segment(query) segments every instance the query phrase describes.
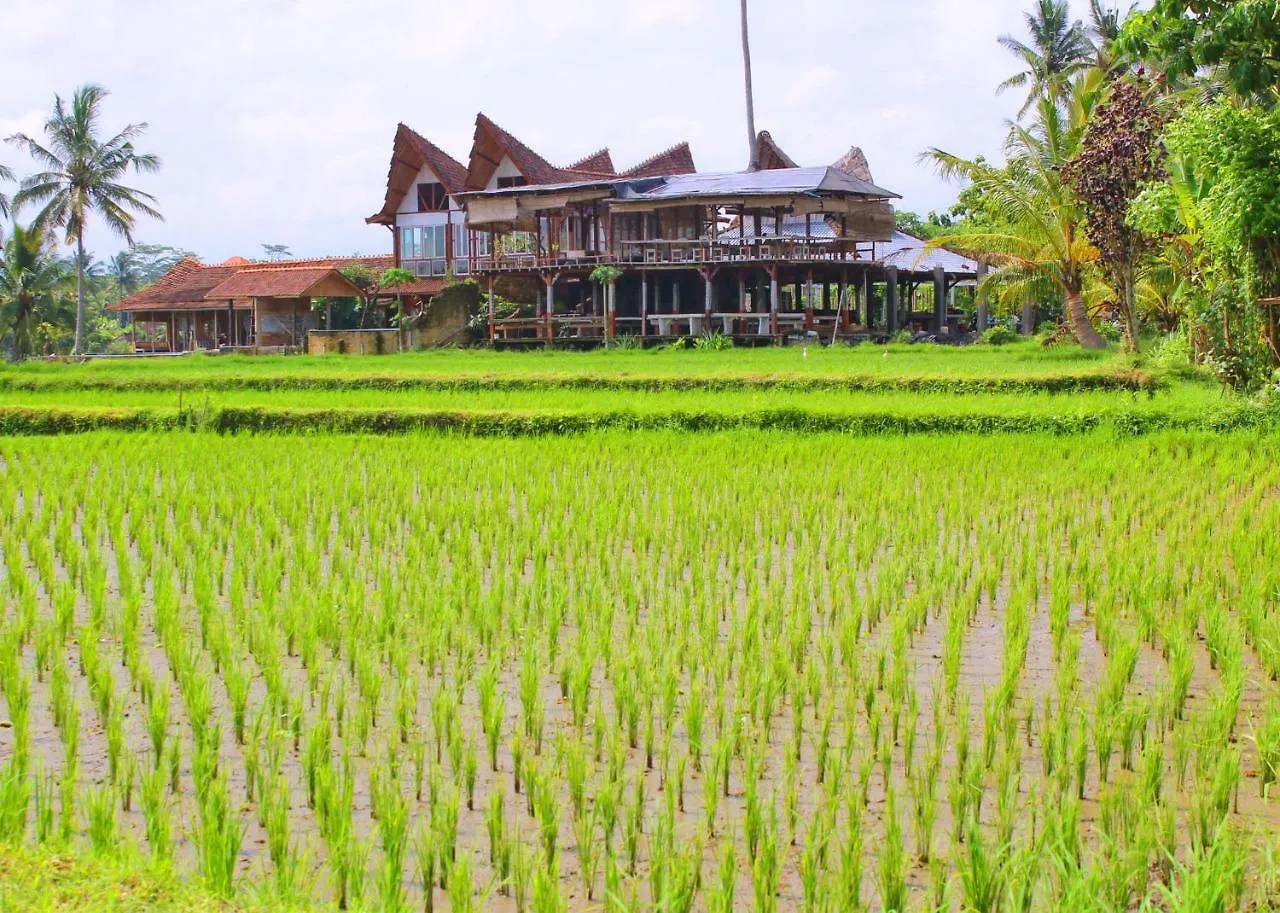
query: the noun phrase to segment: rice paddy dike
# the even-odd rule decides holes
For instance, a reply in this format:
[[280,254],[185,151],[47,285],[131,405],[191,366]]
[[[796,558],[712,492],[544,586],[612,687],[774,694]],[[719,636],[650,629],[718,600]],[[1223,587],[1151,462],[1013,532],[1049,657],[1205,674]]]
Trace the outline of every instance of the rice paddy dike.
[[1082,433],[1103,429],[1132,433],[1182,429],[1223,430],[1272,427],[1275,410],[1229,394],[1204,377],[1162,370],[1112,354],[1048,348],[1026,342],[1005,347],[865,346],[712,351],[495,352],[443,351],[384,357],[256,358],[236,356],[100,360],[81,365],[36,363],[0,369],[0,434],[58,434],[99,429],[401,433],[430,430],[485,436],[521,436],[605,430],[680,430],[779,429],[797,433]]
[[1280,451],[1269,408],[1225,393],[1206,379],[1107,354],[1011,347],[576,353],[441,352],[373,359],[180,358],[0,368],[0,886],[0,909],[88,909],[675,913],[901,911],[1276,911],[1280,905]]

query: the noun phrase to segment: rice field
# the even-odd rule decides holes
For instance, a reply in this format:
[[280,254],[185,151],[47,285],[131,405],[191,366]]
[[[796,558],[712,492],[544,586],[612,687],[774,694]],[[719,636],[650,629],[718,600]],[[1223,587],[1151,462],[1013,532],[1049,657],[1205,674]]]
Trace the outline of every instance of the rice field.
[[721,351],[599,349],[591,351],[537,350],[503,352],[481,349],[444,349],[384,356],[307,356],[286,358],[194,355],[153,359],[95,359],[79,365],[33,361],[14,365],[0,363],[0,388],[9,383],[30,384],[205,382],[222,377],[277,378],[283,380],[311,377],[368,380],[384,378],[436,380],[466,378],[566,379],[603,376],[658,379],[802,376],[813,378],[859,376],[911,376],[941,378],[1002,377],[1041,377],[1062,374],[1101,374],[1129,368],[1131,360],[1115,351],[1090,351],[1071,346],[1046,348],[1031,339],[1000,347],[981,346],[889,345],[767,347]]
[[1270,910],[1280,905],[1280,684],[1280,439],[1269,434],[1021,435],[890,438],[740,431],[709,434],[640,432],[498,440],[419,434],[396,437],[107,433],[0,440],[0,721],[0,841],[170,867],[224,897],[250,895],[325,909],[497,911]]

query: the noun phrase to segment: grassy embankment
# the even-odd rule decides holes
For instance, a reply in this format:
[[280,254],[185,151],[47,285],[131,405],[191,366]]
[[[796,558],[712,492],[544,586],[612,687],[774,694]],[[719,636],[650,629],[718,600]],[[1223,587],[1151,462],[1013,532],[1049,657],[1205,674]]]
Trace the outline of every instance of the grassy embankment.
[[436,428],[476,434],[564,433],[601,428],[725,429],[738,427],[863,433],[1044,431],[1061,434],[1108,428],[1131,432],[1176,428],[1219,430],[1271,426],[1271,415],[1201,379],[1170,376],[1115,353],[1043,348],[1029,341],[998,349],[910,346],[710,351],[606,351],[583,353],[444,351],[385,357],[256,358],[234,357],[99,361],[83,365],[29,364],[0,370],[0,432],[53,433],[99,428],[142,429],[197,427],[221,430],[400,432]]

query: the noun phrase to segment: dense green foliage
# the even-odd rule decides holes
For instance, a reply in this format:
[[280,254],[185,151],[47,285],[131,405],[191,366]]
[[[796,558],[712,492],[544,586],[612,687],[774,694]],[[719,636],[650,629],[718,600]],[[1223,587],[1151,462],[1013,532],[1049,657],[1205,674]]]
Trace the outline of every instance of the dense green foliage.
[[1274,105],[1280,97],[1280,20],[1274,0],[1156,0],[1152,8],[1134,15],[1126,25],[1123,43],[1134,56],[1151,62],[1172,79],[1197,77],[1205,68],[1220,72],[1224,80],[1238,95]]

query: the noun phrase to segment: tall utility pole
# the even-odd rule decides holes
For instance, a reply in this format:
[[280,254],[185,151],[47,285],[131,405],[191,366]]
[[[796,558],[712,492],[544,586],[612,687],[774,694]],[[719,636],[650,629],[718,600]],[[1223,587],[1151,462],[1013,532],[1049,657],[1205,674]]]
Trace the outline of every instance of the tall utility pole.
[[756,130],[755,126],[751,63],[748,31],[747,10],[747,0],[740,0],[742,43],[745,79],[746,110],[749,145],[749,159],[748,170],[753,172],[759,170],[760,165]]

